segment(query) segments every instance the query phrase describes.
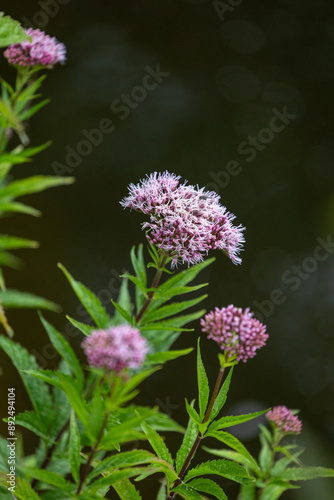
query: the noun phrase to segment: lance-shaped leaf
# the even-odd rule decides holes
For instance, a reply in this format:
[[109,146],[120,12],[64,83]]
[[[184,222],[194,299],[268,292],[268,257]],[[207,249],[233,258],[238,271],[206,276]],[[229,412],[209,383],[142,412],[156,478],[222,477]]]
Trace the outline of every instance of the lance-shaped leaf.
[[25,472],[26,475],[32,477],[48,484],[56,487],[68,493],[73,493],[74,488],[72,484],[63,478],[61,475],[49,470],[44,470],[36,468],[32,468],[26,467]]
[[222,476],[242,484],[252,482],[253,480],[249,475],[245,469],[240,465],[230,461],[222,459],[223,460],[217,460],[205,462],[199,465],[194,468],[189,470],[184,480],[186,482],[195,477],[212,474]]
[[76,320],[66,315],[66,317],[73,326],[74,326],[85,335],[88,336],[90,336],[91,332],[96,329],[96,328],[83,323]]
[[136,301],[136,310],[138,314],[144,302],[145,297],[145,293],[143,293],[142,289],[146,289],[147,284],[146,269],[143,254],[143,246],[141,243],[138,247],[137,255],[136,255],[134,245],[132,248],[130,254],[132,265],[135,272],[137,279],[141,282],[141,287],[136,287],[135,291]]
[[204,366],[202,361],[200,349],[200,339],[198,339],[197,365],[198,392],[199,407],[200,413],[200,419],[203,420],[205,412],[207,407],[209,396],[209,392],[210,392],[208,380]]
[[[131,322],[131,314],[132,308],[131,299],[128,288],[128,281],[125,277],[122,282],[117,302],[116,313],[115,311],[114,320],[115,324],[124,323],[124,315],[119,311],[121,310],[126,312],[126,317],[127,317],[126,321]],[[115,305],[115,302],[111,302]]]
[[182,498],[189,500],[202,500],[202,496],[194,489],[190,486],[186,484],[181,484],[172,491],[180,494]]
[[221,487],[216,483],[210,479],[206,478],[197,478],[188,483],[188,485],[197,491],[210,494],[214,496],[219,500],[228,500],[226,495]]
[[260,472],[259,468],[255,460],[245,447],[236,437],[231,434],[227,432],[221,431],[209,431],[205,437],[212,437],[222,442],[231,448],[235,450],[241,454],[252,467],[252,468]]
[[38,416],[35,411],[26,411],[17,415],[16,415],[15,419],[16,425],[19,425],[28,429],[47,442],[52,441],[49,434],[47,434],[42,430]]
[[[179,474],[182,467],[191,449],[195,442],[198,432],[198,426],[193,418],[189,418],[187,428],[180,448],[177,453],[176,458],[176,472]],[[193,407],[194,402],[192,402],[190,407]]]
[[84,285],[78,281],[74,279],[64,266],[62,264],[58,264],[58,267],[62,270],[72,287],[74,291],[78,298],[94,321],[96,325],[100,328],[107,328],[110,322],[110,318],[100,301],[93,292]]
[[[0,235],[0,250],[10,250],[24,248],[37,248],[38,246],[38,242],[24,238],[22,238],[14,236],[4,235]],[[0,192],[1,194],[1,189]]]
[[12,289],[7,289],[4,291],[0,291],[0,300],[2,304],[6,309],[13,308],[29,308],[44,309],[52,311],[59,312],[60,308],[58,305],[53,302],[33,294]]
[[282,481],[278,484],[271,484],[265,487],[259,498],[259,500],[275,500],[279,499],[284,492],[289,489],[297,489],[298,487]]
[[169,463],[173,468],[173,460],[169,451],[163,440],[159,434],[151,427],[144,422],[142,425],[142,427],[152,447],[156,453],[159,458]]
[[144,324],[148,322],[153,322],[173,316],[190,308],[202,301],[207,297],[207,294],[201,296],[191,300],[180,302],[175,302],[166,306],[161,307],[155,310],[144,315],[143,320],[142,318],[141,324]]
[[118,495],[120,499],[121,500],[142,500],[142,498],[139,492],[136,488],[130,481],[129,479],[124,479],[112,485],[112,486]]
[[280,474],[280,479],[289,481],[293,480],[294,481],[309,480],[319,478],[330,477],[334,477],[334,469],[327,468],[321,467],[308,467],[292,467],[288,468]]
[[41,215],[41,212],[29,206],[22,203],[16,202],[2,202],[4,201],[0,202],[0,216],[2,211],[2,213],[10,212],[17,213],[21,213],[30,215],[35,216],[37,217]]
[[34,409],[39,418],[38,422],[42,431],[46,433],[49,423],[53,420],[52,403],[51,398],[49,393],[48,386],[43,382],[30,375],[23,374],[23,370],[38,370],[38,366],[35,358],[24,348],[19,344],[3,336],[0,336],[0,346],[6,353],[9,356],[20,375],[27,391]]
[[81,388],[83,387],[84,377],[82,369],[79,361],[70,345],[60,333],[40,314],[40,318],[43,325],[49,337],[52,344],[56,350],[64,360],[70,368],[77,379],[79,383]]
[[240,489],[239,496],[238,500],[256,500],[256,488],[254,485],[248,484],[246,485],[241,485]]
[[229,416],[223,417],[216,421],[212,422],[212,423],[209,428],[210,433],[212,431],[219,430],[223,428],[229,427],[243,423],[253,419],[269,411],[268,410],[268,409],[265,410],[248,414],[244,414],[235,416]]
[[43,191],[44,190],[53,187],[72,184],[74,182],[74,178],[70,177],[66,177],[46,176],[38,175],[40,176],[34,176],[24,179],[15,181],[0,189],[0,199],[11,198],[16,198],[21,196]]
[[228,375],[225,380],[217,396],[210,414],[209,421],[211,421],[215,419],[215,418],[219,413],[223,407],[226,401],[228,392],[230,385],[231,379],[233,372],[233,366],[229,371]]
[[145,361],[145,365],[150,364],[163,364],[168,361],[176,359],[180,357],[188,354],[193,351],[193,348],[188,348],[188,349],[169,351],[156,353],[147,355]]
[[77,485],[79,485],[80,479],[80,473],[79,473],[81,461],[81,454],[80,456],[81,448],[81,440],[75,414],[72,409],[70,423],[69,449],[69,456],[71,468],[71,472],[74,480]]

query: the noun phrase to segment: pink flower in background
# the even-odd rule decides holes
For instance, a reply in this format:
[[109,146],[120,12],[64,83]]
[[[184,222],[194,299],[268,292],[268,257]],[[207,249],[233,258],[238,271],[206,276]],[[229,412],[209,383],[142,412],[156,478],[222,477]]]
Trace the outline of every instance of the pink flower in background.
[[143,223],[143,228],[150,243],[158,247],[163,254],[173,257],[172,266],[176,266],[179,260],[183,263],[195,264],[203,260],[203,256],[210,250],[218,249],[223,251],[234,263],[240,263],[241,259],[237,256],[244,241],[243,226],[233,226],[232,222],[235,216],[227,211],[219,202],[220,198],[215,192],[210,192],[198,187],[179,182],[180,177],[167,172],[161,173],[155,172],[136,185],[132,184],[128,187],[130,194],[121,201],[122,207],[140,211],[150,216],[150,221]]
[[246,362],[249,358],[253,358],[256,354],[256,350],[264,346],[268,337],[265,325],[255,318],[248,308],[243,310],[232,305],[220,309],[216,307],[215,310],[208,313],[201,320],[202,331],[208,334],[208,338],[216,341],[229,358],[236,356],[236,361],[241,361]]
[[30,29],[25,30],[28,36],[31,37],[32,41],[26,40],[20,43],[12,45],[5,50],[4,55],[8,60],[10,64],[20,66],[32,66],[39,65],[46,66],[53,65],[59,62],[64,63],[66,56],[66,50],[65,45],[57,41],[56,37],[51,37],[38,29],[28,28]]
[[302,423],[296,415],[290,410],[285,406],[276,406],[266,414],[267,419],[271,422],[277,427],[280,432],[300,434],[302,427]]
[[89,365],[119,372],[126,368],[137,368],[142,364],[148,351],[148,346],[146,340],[140,334],[139,330],[128,325],[124,324],[104,330],[100,330],[92,331],[91,335],[85,339],[81,344],[87,357]]

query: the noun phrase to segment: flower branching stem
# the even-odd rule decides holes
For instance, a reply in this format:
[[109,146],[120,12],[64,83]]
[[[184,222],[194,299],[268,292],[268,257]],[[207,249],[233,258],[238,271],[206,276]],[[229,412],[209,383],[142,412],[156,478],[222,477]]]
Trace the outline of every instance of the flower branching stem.
[[[157,288],[161,278],[163,271],[163,269],[168,259],[168,256],[164,255],[163,255],[160,259],[159,265],[155,276],[153,280],[151,288],[155,289]],[[143,305],[136,318],[136,322],[139,323],[143,315],[147,309],[151,302],[154,296],[156,290],[152,290],[147,296],[146,300],[144,301]]]
[[[173,485],[171,489],[171,493],[166,500],[174,500],[176,493],[172,491],[182,483],[183,479],[191,461],[196,452],[202,438],[202,434],[199,430],[195,441],[184,462],[179,474],[178,478]],[[211,413],[220,388],[224,373],[225,368],[221,368],[218,375],[213,392],[202,423],[206,423],[209,419]]]

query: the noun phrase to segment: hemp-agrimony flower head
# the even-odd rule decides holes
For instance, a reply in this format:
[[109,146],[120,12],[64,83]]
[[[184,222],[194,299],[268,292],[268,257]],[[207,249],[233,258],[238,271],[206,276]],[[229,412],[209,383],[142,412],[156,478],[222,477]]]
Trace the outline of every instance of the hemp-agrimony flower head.
[[210,192],[196,186],[179,183],[180,176],[167,172],[161,173],[154,172],[136,185],[130,183],[128,196],[120,202],[123,207],[142,212],[150,217],[150,221],[143,224],[148,241],[159,249],[160,253],[172,257],[172,266],[176,266],[179,261],[190,264],[195,264],[203,260],[203,255],[207,254],[209,250],[220,249],[236,264],[242,261],[238,255],[244,241],[243,226],[233,226],[232,222],[235,216],[227,211],[219,202],[220,198],[215,192]]
[[243,310],[232,305],[220,309],[217,307],[212,311],[205,315],[201,320],[202,331],[208,334],[208,338],[216,341],[224,352],[227,360],[232,359],[237,362],[241,361],[246,362],[249,358],[253,358],[256,354],[256,350],[264,346],[268,337],[265,325],[255,318],[248,308]]
[[38,65],[45,66],[52,66],[59,62],[63,64],[66,58],[66,49],[64,44],[57,41],[56,37],[51,37],[38,29],[30,28],[24,31],[32,40],[26,40],[20,43],[14,44],[10,46],[5,50],[4,55],[12,65],[23,67],[29,67]]
[[300,434],[302,427],[302,423],[298,417],[290,410],[285,406],[276,406],[266,414],[266,418],[277,428],[279,432],[284,433],[289,433]]
[[137,368],[142,364],[148,351],[148,346],[146,340],[140,334],[139,330],[128,325],[124,324],[106,329],[92,331],[90,336],[85,338],[81,344],[87,357],[89,365],[100,368],[104,368],[108,370],[112,370],[118,373],[126,368]]

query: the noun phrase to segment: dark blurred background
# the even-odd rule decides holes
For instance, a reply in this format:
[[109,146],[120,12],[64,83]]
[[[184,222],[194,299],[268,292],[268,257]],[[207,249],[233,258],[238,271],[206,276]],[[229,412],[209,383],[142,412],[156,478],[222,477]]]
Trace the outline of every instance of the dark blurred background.
[[[76,176],[76,184],[25,198],[44,213],[38,220],[24,215],[3,221],[1,232],[40,240],[40,249],[19,252],[26,265],[21,271],[6,271],[8,286],[40,294],[62,305],[63,313],[46,315],[55,326],[69,335],[65,314],[88,321],[57,265],[59,261],[108,303],[118,295],[119,275],[130,266],[129,251],[132,245],[146,240],[140,226],[141,215],[124,211],[118,202],[127,193],[127,185],[154,171],[168,170],[220,194],[222,203],[236,215],[236,223],[246,226],[246,242],[242,266],[235,266],[222,254],[216,253],[216,262],[202,274],[200,281],[210,281],[206,310],[231,304],[251,308],[267,325],[270,336],[268,344],[255,358],[236,370],[226,412],[251,412],[280,404],[299,409],[304,428],[297,442],[306,448],[303,458],[304,464],[334,467],[334,264],[331,240],[334,236],[334,140],[333,136],[334,80],[334,12],[331,0],[216,1],[196,0],[88,1],[78,0],[1,1],[1,9],[28,26],[42,29],[67,45],[68,62],[49,71],[42,93],[53,101],[32,120],[29,132],[33,146],[53,138],[53,144],[30,164],[14,168],[16,178],[37,173]],[[196,397],[195,353],[169,364],[142,386],[138,404],[157,404],[182,424],[187,422],[183,399]],[[18,341],[35,354],[43,368],[54,368],[58,361],[34,312],[25,311],[8,314]],[[293,500],[334,499],[334,480],[318,480],[302,484],[302,489],[285,493],[282,498]],[[8,383],[17,387],[19,410],[30,409],[20,378],[2,353],[1,401],[5,401]],[[236,426],[233,430],[255,454],[258,450],[257,425]],[[202,348],[210,379],[214,382],[217,370],[216,347],[203,337]],[[175,344],[176,349],[195,344],[200,331],[197,323],[193,333],[184,333]],[[156,481],[143,484],[144,499],[155,499]],[[32,453],[36,444],[28,432],[24,439],[25,452]],[[171,433],[166,442],[175,451],[181,437]],[[12,81],[14,74],[3,60],[1,74]],[[71,344],[80,353],[81,334],[72,335]],[[222,483],[231,499],[236,498],[237,487]],[[208,460],[214,457],[200,451],[197,460]],[[91,132],[108,124],[108,132]]]

